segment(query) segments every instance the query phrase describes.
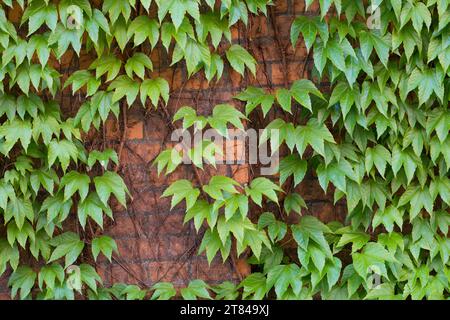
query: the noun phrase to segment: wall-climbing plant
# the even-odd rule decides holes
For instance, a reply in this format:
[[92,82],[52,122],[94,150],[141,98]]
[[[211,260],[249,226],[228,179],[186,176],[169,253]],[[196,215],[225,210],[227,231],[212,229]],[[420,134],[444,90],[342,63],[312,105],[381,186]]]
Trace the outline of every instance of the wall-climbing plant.
[[[237,284],[226,282],[212,288],[200,279],[177,291],[172,284],[163,282],[148,288],[122,284],[104,288],[94,266],[100,253],[111,260],[118,247],[112,238],[101,234],[105,217],[112,218],[110,196],[125,207],[128,191],[117,171],[121,153],[87,141],[88,136],[102,130],[109,115],[120,118],[133,103],[165,110],[171,93],[168,81],[153,75],[152,50],[159,45],[170,55],[172,64],[185,64],[188,76],[201,72],[209,82],[221,78],[226,64],[245,77],[256,73],[256,61],[244,47],[232,42],[231,29],[238,23],[246,25],[252,15],[267,14],[275,2],[263,0],[110,0],[100,1],[74,0],[2,1],[0,12],[1,89],[0,100],[0,144],[2,175],[0,179],[0,219],[5,226],[0,237],[0,274],[12,268],[9,280],[13,298],[72,299],[78,294],[93,299],[170,299],[178,293],[185,299],[201,298],[234,299],[332,299],[447,299],[450,292],[449,241],[448,236],[450,194],[449,169],[450,160],[449,117],[450,79],[450,9],[448,0],[375,0],[371,2],[347,0],[318,0],[320,13],[296,17],[291,27],[291,46],[303,41],[315,66],[310,79],[298,79],[290,85],[272,92],[250,86],[237,95],[235,103],[244,102],[244,114],[228,103],[215,106],[210,116],[199,115],[193,107],[181,107],[173,117],[174,124],[191,131],[209,127],[227,137],[227,127],[244,128],[243,121],[258,115],[266,125],[262,140],[269,140],[272,151],[281,150],[279,177],[254,176],[245,186],[226,176],[215,176],[205,183],[198,173],[205,161],[214,166],[215,150],[207,139],[188,152],[196,180],[176,180],[162,195],[171,198],[172,207],[185,203],[185,222],[192,220],[202,239],[199,250],[210,261],[217,255],[234,261],[244,252],[254,272]],[[308,171],[314,172],[325,192],[333,192],[335,201],[347,202],[347,223],[324,223],[301,212],[306,205],[297,187]],[[86,70],[76,70],[64,82],[54,65],[70,52],[78,54],[84,49],[96,57]],[[163,151],[154,162],[159,172],[171,173],[182,164],[183,154],[174,148]],[[73,94],[82,95],[85,101],[71,118],[60,110],[58,95],[70,85]],[[9,22],[7,12],[13,8],[22,12],[20,25]],[[331,90],[319,91],[317,83],[327,80]],[[297,223],[289,223],[288,215],[298,215]],[[377,12],[380,21],[366,21]],[[381,282],[374,287],[373,276],[379,276]],[[305,0],[306,10],[315,1]],[[270,129],[280,132],[272,137]]]

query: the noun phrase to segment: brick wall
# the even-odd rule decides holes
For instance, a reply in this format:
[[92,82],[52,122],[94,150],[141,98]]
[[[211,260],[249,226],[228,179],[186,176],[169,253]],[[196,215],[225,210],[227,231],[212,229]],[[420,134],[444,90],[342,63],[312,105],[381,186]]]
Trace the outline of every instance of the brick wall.
[[[120,255],[112,263],[102,260],[97,265],[106,285],[116,282],[134,283],[149,286],[158,281],[171,281],[177,286],[186,285],[190,280],[199,278],[213,284],[226,280],[237,280],[249,271],[247,266],[238,261],[238,271],[229,262],[223,263],[220,258],[215,259],[209,268],[205,256],[196,254],[200,239],[197,235],[192,223],[183,224],[184,210],[181,206],[170,211],[169,199],[160,198],[163,191],[170,183],[181,177],[195,181],[191,166],[182,166],[168,177],[158,175],[151,163],[158,153],[166,147],[171,133],[167,124],[167,118],[161,109],[143,108],[139,105],[127,110],[127,125],[126,136],[121,155],[121,166],[119,172],[124,178],[132,194],[133,199],[126,210],[117,206],[114,211],[115,221],[105,228],[105,232],[115,238],[119,247]],[[291,23],[295,16],[301,14],[316,14],[318,8],[314,6],[304,13],[304,0],[278,0],[273,8],[273,15],[252,18],[247,29],[242,26],[233,30],[233,41],[246,47],[258,60],[257,76],[242,78],[226,66],[222,80],[209,84],[200,73],[187,80],[185,66],[169,67],[169,59],[162,48],[155,48],[151,57],[155,67],[155,74],[166,78],[171,85],[171,95],[168,108],[171,115],[181,106],[189,105],[197,109],[200,113],[209,114],[215,105],[221,103],[231,103],[241,108],[241,103],[231,98],[248,85],[258,86],[271,90],[288,85],[293,81],[301,78],[311,69],[312,62],[305,63],[308,57],[302,40],[294,50],[289,43],[289,32]],[[324,194],[314,176],[309,172],[303,183],[298,187],[298,191],[305,199],[309,208],[304,213],[315,215],[326,221],[343,219],[344,209],[343,205],[333,206],[332,193]],[[243,165],[224,165],[217,168],[218,174],[232,176],[242,183],[248,182],[249,168]],[[112,118],[106,127],[106,144],[119,150],[122,131],[121,124]],[[63,107],[71,114],[75,114],[77,108],[82,102],[80,97],[73,98],[68,90],[61,98]],[[79,63],[80,68],[87,68],[92,56],[81,56]],[[204,181],[216,171],[206,168],[201,174]],[[0,282],[0,299],[6,291],[5,276]],[[60,66],[66,77],[78,68],[66,67]],[[73,65],[72,57],[65,57],[69,65]]]

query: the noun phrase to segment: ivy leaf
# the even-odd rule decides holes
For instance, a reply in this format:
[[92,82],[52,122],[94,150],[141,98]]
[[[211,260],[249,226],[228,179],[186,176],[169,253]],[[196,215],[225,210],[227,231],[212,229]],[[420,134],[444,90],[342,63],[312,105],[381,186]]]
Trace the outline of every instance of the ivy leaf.
[[277,221],[273,213],[269,212],[264,212],[259,218],[258,223],[258,227],[261,229],[268,227],[268,235],[272,242],[280,241],[285,237],[287,230],[287,225],[281,221]]
[[244,76],[245,68],[246,66],[255,77],[256,73],[256,61],[244,48],[239,45],[232,45],[226,52],[226,56],[230,64],[235,71]]
[[169,149],[162,151],[154,161],[153,164],[157,164],[158,177],[165,167],[166,167],[166,174],[169,174],[176,170],[176,169],[182,162],[183,158],[180,152],[174,149]]
[[154,79],[148,79],[143,81],[140,88],[140,100],[145,107],[145,102],[147,97],[150,97],[151,102],[153,106],[157,107],[160,96],[167,105],[169,98],[169,84],[165,79],[161,78],[156,78]]
[[133,79],[133,72],[140,78],[144,81],[145,72],[145,68],[150,69],[148,70],[153,70],[153,65],[149,57],[142,53],[137,52],[139,53],[135,53],[132,57],[128,59],[125,65],[125,69],[126,73],[130,79]]
[[105,206],[108,206],[108,200],[112,192],[117,199],[121,205],[126,206],[126,193],[129,193],[127,188],[121,177],[115,172],[108,171],[103,174],[103,176],[98,176],[94,178],[94,182],[97,193],[100,199]]
[[126,21],[129,19],[131,12],[131,6],[135,7],[134,6],[134,1],[121,1],[109,0],[105,0],[103,3],[102,10],[105,14],[107,12],[109,15],[111,23],[115,23],[121,14]]
[[64,201],[64,197],[62,191],[53,196],[47,197],[43,202],[39,212],[47,212],[46,219],[48,223],[53,222],[59,215],[60,219],[55,222],[59,222],[67,217],[70,211],[73,202],[72,199],[68,199],[68,201]]
[[255,300],[262,300],[266,295],[270,289],[267,284],[265,275],[261,273],[256,272],[251,274],[242,281],[240,285],[243,289],[242,299],[250,297]]
[[298,16],[292,24],[290,34],[290,39],[293,47],[295,48],[297,41],[299,37],[300,33],[302,33],[308,53],[316,38],[318,30],[315,22],[312,18],[305,16]]
[[0,261],[0,275],[2,275],[6,270],[8,262],[9,264],[13,270],[16,270],[18,266],[19,262],[19,250],[16,244],[15,243],[12,247],[6,240],[7,239],[1,239],[0,242],[0,253],[2,257]]
[[75,72],[66,80],[64,84],[64,88],[69,87],[67,86],[72,85],[72,94],[79,90],[83,86],[87,85],[87,95],[90,96],[97,92],[98,88],[100,87],[101,81],[93,76],[89,71],[85,70],[80,70]]
[[112,149],[107,148],[103,151],[94,150],[89,153],[88,161],[88,165],[91,169],[97,161],[101,165],[104,169],[108,169],[107,168],[109,161],[111,161],[117,165],[118,165],[119,161],[117,153]]
[[56,280],[58,280],[59,284],[63,284],[65,276],[63,267],[57,263],[53,264],[42,267],[38,275],[38,283],[39,287],[42,291],[44,283],[47,289],[53,290],[55,287]]
[[389,151],[385,147],[381,145],[377,145],[376,147],[372,148],[367,148],[366,151],[365,164],[366,172],[369,173],[372,168],[374,163],[381,176],[384,178],[385,171],[387,163],[391,163],[391,155]]
[[217,13],[213,13],[200,14],[200,20],[195,22],[196,29],[199,39],[202,43],[206,42],[206,39],[209,33],[212,41],[213,48],[217,48],[219,44],[222,39],[223,35],[231,42],[231,32],[229,28],[226,20],[221,18]]
[[208,81],[211,81],[216,75],[216,79],[219,80],[222,76],[224,68],[224,63],[222,59],[219,55],[215,54],[211,54],[210,65],[205,65],[205,74]]
[[31,222],[33,222],[35,216],[31,201],[28,199],[14,197],[14,198],[9,201],[5,211],[4,216],[5,223],[9,222],[13,217],[15,223],[20,230],[25,223],[25,219],[27,219]]
[[84,263],[79,266],[80,270],[80,278],[81,282],[85,283],[89,288],[95,292],[97,292],[97,282],[101,284],[102,284],[102,280],[100,276],[96,271],[93,266]]
[[372,223],[374,228],[375,228],[381,224],[383,224],[388,232],[392,232],[394,227],[394,223],[398,225],[401,230],[403,223],[403,212],[394,206],[390,206],[381,211],[382,210],[377,210],[377,212],[376,212]]
[[264,195],[268,198],[274,202],[278,203],[278,199],[276,191],[282,191],[282,189],[274,183],[268,179],[263,177],[260,177],[253,180],[252,181],[249,187],[245,187],[245,191],[248,196],[250,196],[253,201],[260,206],[262,202],[262,196]]
[[226,220],[228,220],[233,217],[237,210],[239,209],[242,219],[246,217],[248,213],[248,199],[245,195],[241,194],[234,194],[225,200],[225,216]]
[[280,185],[284,184],[288,177],[292,175],[294,176],[294,187],[296,187],[303,179],[306,173],[307,169],[307,162],[294,154],[288,156],[284,158],[280,161]]
[[168,300],[175,296],[176,295],[176,291],[172,283],[166,282],[159,282],[152,286],[152,290],[154,290],[151,300]]
[[148,38],[153,49],[155,47],[159,39],[159,28],[158,23],[155,19],[151,19],[147,16],[140,15],[130,23],[127,33],[127,37],[130,38],[134,35],[134,45],[135,47],[143,43]]
[[29,26],[28,36],[38,30],[44,23],[52,30],[55,30],[58,18],[58,13],[55,4],[46,4],[41,1],[36,1],[31,3],[26,9],[22,17],[22,23],[28,20],[28,28]]
[[78,212],[77,212],[80,225],[81,225],[84,229],[87,221],[87,217],[91,217],[102,229],[103,227],[103,213],[104,213],[111,218],[113,217],[112,210],[100,200],[99,196],[95,192],[91,192],[84,201],[80,202],[78,206]]
[[131,107],[137,96],[139,92],[140,86],[139,88],[139,83],[133,80],[127,76],[123,75],[118,77],[109,85],[108,90],[114,90],[112,97],[112,104],[118,101],[126,95],[126,100],[129,107]]
[[279,89],[276,91],[276,95],[278,103],[279,103],[283,110],[287,111],[287,112],[291,113],[291,93],[289,90],[285,89]]
[[210,227],[214,227],[216,224],[218,216],[218,211],[211,205],[206,201],[202,200],[198,200],[190,209],[186,210],[186,214],[184,218],[184,223],[194,218],[194,226],[198,232],[205,219]]
[[60,188],[64,188],[64,201],[67,201],[69,199],[78,191],[81,201],[84,201],[89,191],[90,178],[87,174],[82,174],[76,171],[71,171],[65,174],[61,180]]
[[352,253],[353,265],[355,270],[361,277],[367,281],[367,276],[370,271],[375,272],[381,275],[387,276],[385,262],[394,262],[395,260],[387,250],[379,243],[369,242],[364,247],[363,251],[360,253]]
[[367,62],[374,47],[379,58],[383,65],[387,68],[387,64],[389,56],[390,47],[387,40],[379,36],[372,32],[361,31],[360,35],[360,42],[362,54],[365,61]]
[[199,253],[206,251],[206,255],[209,265],[213,259],[218,251],[220,250],[222,258],[224,262],[230,254],[231,246],[231,239],[232,238],[228,237],[224,245],[221,240],[219,234],[215,228],[212,232],[210,228],[206,231],[199,249]]
[[158,17],[161,22],[169,11],[172,21],[174,25],[176,30],[180,27],[187,13],[197,21],[200,19],[199,5],[197,0],[185,0],[181,1],[173,0],[155,0],[158,5]]
[[54,139],[49,143],[48,154],[48,166],[51,167],[55,162],[57,158],[61,165],[62,170],[65,172],[69,165],[71,159],[76,163],[78,159],[78,155],[79,153],[77,148],[74,143],[68,140],[64,139],[59,141]]
[[[312,216],[304,216],[300,218],[300,222],[296,225],[291,226],[292,233],[295,240],[298,243],[299,247],[305,251],[308,251],[310,239],[317,245],[316,251],[323,251],[324,255],[328,256],[329,258],[333,257],[327,241],[324,236],[324,233],[332,233],[331,229],[321,222],[316,218]],[[321,252],[317,252],[315,259],[319,257],[316,256]]]
[[191,280],[187,288],[182,288],[180,292],[184,300],[196,300],[197,298],[212,299],[209,292],[208,291],[209,286],[203,281],[201,280]]
[[101,77],[102,75],[107,74],[106,82],[108,82],[114,79],[119,73],[121,68],[122,62],[116,57],[112,55],[108,55],[106,56],[102,56],[98,58],[90,65],[89,70],[95,70],[97,79]]
[[111,35],[109,26],[108,21],[100,10],[96,9],[94,9],[92,15],[92,16],[87,19],[85,28],[88,33],[89,36],[94,43],[97,43],[99,30],[101,28],[107,35]]
[[37,276],[35,272],[31,268],[27,266],[21,266],[15,270],[11,276],[8,281],[8,286],[12,287],[11,291],[11,295],[14,299],[20,289],[20,299],[24,300],[30,293],[35,283]]
[[410,208],[410,220],[412,221],[419,213],[423,207],[429,214],[432,214],[434,205],[433,200],[430,193],[429,188],[422,189],[421,187],[414,185],[409,185],[405,192],[402,195],[399,200],[398,206],[400,207],[409,204]]
[[353,231],[345,231],[337,244],[337,247],[342,247],[349,243],[352,243],[352,253],[357,251],[364,247],[366,243],[370,240],[370,236],[367,234],[363,232]]
[[284,200],[284,209],[287,215],[289,215],[292,210],[300,215],[301,215],[301,208],[307,208],[307,206],[304,200],[300,195],[296,193],[292,193],[292,194],[287,195],[285,199]]
[[301,274],[300,268],[295,264],[291,264],[287,265],[279,265],[271,268],[267,275],[267,286],[270,288],[275,286],[275,292],[280,300],[286,292],[289,286],[292,288],[294,294],[297,296],[299,295],[302,289],[302,285]]
[[214,287],[213,290],[216,294],[215,299],[218,300],[224,299],[227,300],[234,300],[238,298],[239,294],[237,290],[237,285],[229,281],[225,281],[220,284]]
[[0,207],[4,210],[6,210],[8,202],[8,198],[12,200],[16,197],[14,188],[13,188],[11,184],[7,183],[3,180],[1,180],[0,183]]
[[231,123],[234,126],[239,129],[244,129],[241,119],[247,119],[244,115],[230,104],[221,104],[215,106],[213,110],[212,116],[207,119],[207,120],[211,127],[217,130],[223,137],[228,137],[227,123]]
[[210,181],[208,185],[203,186],[203,190],[211,197],[216,200],[222,200],[225,193],[233,194],[239,192],[234,188],[240,184],[231,178],[224,176],[213,176]]
[[59,259],[65,256],[65,265],[66,269],[69,265],[73,264],[81,253],[84,247],[84,242],[80,240],[79,236],[72,232],[66,232],[56,237],[51,240],[50,244],[55,247],[52,253],[48,262],[51,262]]
[[266,94],[264,90],[260,88],[253,87],[249,86],[243,91],[238,94],[235,98],[246,102],[245,112],[247,116],[260,104],[263,113],[264,118],[273,105],[275,101],[275,97],[270,94]]
[[312,94],[324,100],[325,100],[321,92],[317,88],[311,81],[306,79],[301,79],[303,80],[298,80],[294,82],[290,90],[292,96],[296,101],[309,110],[312,111],[311,100],[309,94],[313,93]]
[[32,127],[30,121],[24,121],[17,119],[12,120],[7,122],[0,127],[0,137],[6,139],[2,146],[2,151],[6,156],[16,143],[20,140],[22,147],[26,151],[31,141],[32,133]]
[[332,143],[336,143],[332,135],[325,124],[320,124],[316,119],[312,119],[308,121],[307,126],[297,126],[295,133],[296,143],[296,147],[300,155],[302,155],[306,148],[307,144],[310,144],[313,149],[319,154],[324,155],[324,142],[327,141]]
[[187,180],[182,179],[175,182],[168,187],[163,193],[162,197],[172,196],[171,204],[171,208],[175,207],[179,203],[184,199],[186,200],[186,211],[193,207],[200,193],[199,189],[193,187],[191,182]]
[[110,237],[106,236],[102,236],[96,238],[92,240],[92,252],[95,262],[100,252],[104,254],[108,259],[110,262],[114,250],[118,254],[118,250],[116,242]]

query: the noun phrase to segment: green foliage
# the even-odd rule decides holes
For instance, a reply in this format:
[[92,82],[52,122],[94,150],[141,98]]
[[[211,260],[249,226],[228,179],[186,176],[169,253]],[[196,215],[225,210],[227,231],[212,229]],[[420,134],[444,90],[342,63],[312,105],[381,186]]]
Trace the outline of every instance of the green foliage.
[[[209,201],[199,198],[190,204],[186,214],[186,221],[193,220],[197,229],[207,224],[200,251],[205,253],[210,262],[219,251],[224,260],[232,254],[230,248],[234,242],[239,251],[246,244],[253,255],[249,260],[260,271],[247,276],[239,286],[243,299],[260,299],[274,297],[281,299],[310,299],[314,297],[348,299],[436,299],[449,298],[448,228],[449,178],[448,139],[449,65],[446,56],[449,46],[446,32],[450,26],[446,13],[448,1],[422,2],[379,1],[377,5],[381,15],[380,25],[373,28],[366,24],[366,5],[349,1],[319,1],[321,16],[298,16],[291,26],[291,43],[295,47],[301,36],[314,61],[313,78],[330,80],[331,91],[320,92],[310,79],[295,80],[291,87],[267,92],[261,88],[249,87],[237,95],[237,99],[245,103],[245,115],[250,116],[260,105],[263,116],[270,119],[259,142],[269,141],[272,152],[286,145],[288,152],[279,163],[279,185],[264,177],[255,177],[245,186],[236,188],[233,180],[221,178],[219,186],[211,189],[209,185],[203,188]],[[346,200],[347,211],[346,226],[336,222],[325,224],[310,216],[302,216],[297,224],[289,223],[270,203],[280,204],[287,216],[293,211],[299,213],[306,204],[297,188],[308,171],[315,172],[322,188],[327,192],[331,183],[335,201]],[[201,129],[211,122],[207,116],[198,116],[192,108],[181,108],[175,116],[175,120],[183,120],[184,130],[196,124]],[[249,202],[263,207],[256,226],[247,220]],[[251,65],[227,52],[227,57],[233,68],[242,74],[246,65],[252,72]],[[223,284],[215,290],[219,299],[226,296],[237,297],[234,287]],[[293,240],[297,245],[297,257],[292,257],[282,247]],[[380,278],[379,286],[373,287],[374,276]],[[277,117],[277,110],[285,111],[284,117]],[[209,184],[217,185],[214,177]],[[315,1],[306,1],[307,7]],[[323,18],[328,12],[329,20]]]
[[[0,237],[0,276],[12,268],[9,284],[13,298],[73,299],[80,295],[93,299],[170,299],[179,294],[186,299],[262,299],[266,298],[289,299],[448,299],[450,284],[449,258],[450,150],[449,128],[450,56],[448,1],[378,1],[379,26],[368,26],[367,4],[356,1],[318,1],[320,13],[294,17],[289,38],[294,49],[302,40],[315,63],[311,79],[298,79],[289,87],[269,91],[249,86],[235,97],[245,103],[245,115],[231,104],[217,104],[210,115],[199,115],[193,107],[180,107],[172,120],[182,120],[182,129],[210,127],[226,138],[229,125],[243,130],[244,122],[261,107],[264,120],[269,120],[260,142],[269,141],[272,152],[282,148],[287,152],[279,162],[279,178],[253,177],[245,186],[225,176],[214,176],[208,182],[177,180],[162,195],[171,198],[171,206],[185,205],[185,222],[192,220],[197,231],[204,230],[199,253],[205,253],[209,263],[220,253],[222,259],[235,261],[245,251],[255,271],[238,284],[226,282],[213,287],[200,280],[192,280],[186,288],[176,289],[171,283],[155,283],[150,289],[120,283],[106,289],[92,264],[101,254],[111,260],[118,250],[114,240],[100,233],[106,216],[112,219],[111,198],[126,207],[128,190],[117,170],[120,155],[110,149],[93,150],[86,140],[93,129],[101,131],[108,118],[119,118],[122,108],[137,103],[146,108],[162,108],[168,103],[171,91],[168,80],[153,74],[152,50],[161,44],[172,64],[185,64],[188,76],[202,72],[208,81],[220,79],[226,66],[242,76],[256,76],[256,61],[245,47],[232,43],[231,28],[238,23],[248,24],[250,15],[266,14],[271,1],[257,0],[210,1],[177,0],[105,0],[97,5],[86,1],[19,1],[21,25],[8,21],[5,9],[13,6],[13,1],[3,1],[0,11],[1,84],[0,89],[0,146],[2,173],[0,180],[0,216],[5,232]],[[334,201],[344,201],[347,207],[345,225],[334,221],[326,224],[301,212],[307,206],[299,187],[307,174],[316,175],[322,190],[334,192]],[[82,48],[96,57],[86,70],[75,70],[66,80],[52,65],[67,53],[80,55]],[[203,169],[203,160],[214,166],[217,149],[206,139],[186,153],[196,168]],[[154,160],[159,173],[171,174],[182,164],[182,151],[168,148]],[[84,101],[73,118],[62,114],[57,97],[67,86]],[[74,14],[76,29],[68,25],[69,5],[76,4],[80,10]],[[69,218],[76,217],[84,232],[75,233]],[[330,82],[330,91],[318,90],[321,81]],[[295,224],[286,216],[297,212]],[[379,277],[381,283],[374,288],[373,277]],[[289,246],[297,248],[297,254],[291,255]],[[316,1],[306,0],[307,9]]]

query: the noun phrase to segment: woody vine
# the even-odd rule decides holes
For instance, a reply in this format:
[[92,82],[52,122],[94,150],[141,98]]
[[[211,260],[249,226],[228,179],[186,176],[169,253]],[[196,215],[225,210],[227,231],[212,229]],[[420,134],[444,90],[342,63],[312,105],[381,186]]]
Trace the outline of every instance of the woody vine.
[[[376,0],[372,1],[334,0],[305,0],[305,13],[295,18],[290,29],[291,46],[303,43],[308,51],[302,77],[289,84],[286,63],[282,58],[286,76],[283,89],[246,87],[231,102],[215,106],[209,116],[199,115],[196,109],[187,105],[171,115],[166,106],[172,96],[168,79],[154,75],[150,53],[158,46],[169,54],[173,66],[185,65],[188,77],[199,73],[211,84],[222,77],[224,68],[231,68],[244,78],[254,76],[258,67],[249,49],[232,41],[231,29],[250,24],[253,15],[264,15],[273,22],[273,11],[278,2],[262,0],[112,0],[98,1],[76,0],[3,0],[0,12],[1,91],[0,96],[0,220],[4,226],[0,236],[0,274],[13,270],[9,279],[12,297],[46,299],[169,299],[181,294],[182,298],[249,299],[448,299],[450,278],[449,261],[450,242],[448,238],[450,187],[448,175],[450,160],[449,115],[450,79],[450,13],[448,0]],[[227,282],[211,287],[199,278],[178,291],[171,283],[160,282],[151,287],[123,284],[104,287],[94,265],[100,254],[116,260],[117,246],[114,239],[101,233],[106,220],[113,218],[111,200],[126,206],[130,196],[119,170],[126,128],[116,150],[105,148],[101,138],[108,117],[115,116],[119,123],[126,123],[126,111],[133,103],[161,113],[173,129],[193,130],[196,122],[225,136],[227,128],[244,129],[244,124],[265,130],[262,140],[270,141],[272,153],[280,149],[279,177],[253,176],[247,186],[220,175],[203,182],[200,174],[205,160],[214,160],[208,140],[194,147],[191,167],[196,180],[179,179],[162,194],[171,198],[172,207],[184,205],[186,222],[193,220],[200,242],[198,253],[206,255],[209,262],[218,255],[225,261],[246,257],[253,271],[238,284]],[[301,212],[306,205],[298,188],[308,171],[316,174],[321,187],[347,206],[346,222],[324,223]],[[97,56],[87,69],[77,68],[65,81],[56,66],[69,52],[79,56],[82,49]],[[166,149],[153,161],[159,173],[169,175],[182,165],[180,150]],[[59,95],[68,87],[83,104],[71,117],[61,111]],[[12,9],[21,11],[21,22],[15,25],[7,17]],[[330,82],[330,90],[318,89],[321,81]],[[275,44],[283,57],[286,48],[277,40]],[[297,223],[289,223],[289,215],[298,215]],[[376,26],[366,23],[377,13]],[[373,286],[373,275],[379,276],[379,284]],[[279,136],[271,137],[272,128],[278,130]],[[308,62],[313,64],[312,72],[307,71]]]

